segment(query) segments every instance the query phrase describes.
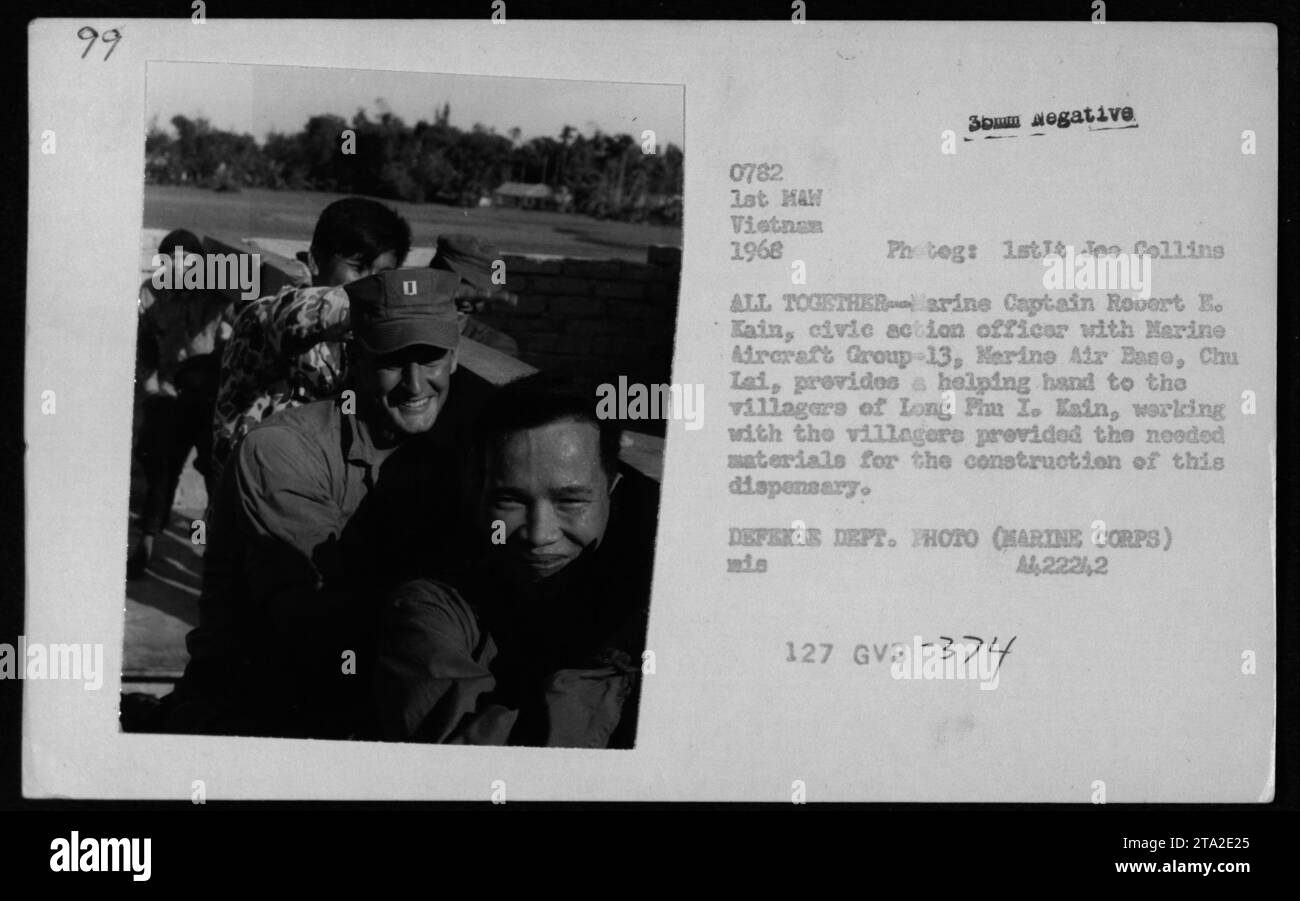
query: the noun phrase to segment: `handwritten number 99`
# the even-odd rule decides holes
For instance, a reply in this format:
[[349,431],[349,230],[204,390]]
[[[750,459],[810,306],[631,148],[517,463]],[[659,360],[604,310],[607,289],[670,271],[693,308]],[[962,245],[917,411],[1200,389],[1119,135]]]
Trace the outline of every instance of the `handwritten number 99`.
[[90,26],[83,26],[77,33],[78,38],[87,42],[87,47],[80,58],[84,59],[97,41],[101,40],[111,45],[104,58],[105,62],[116,47],[121,38],[119,29],[111,29],[101,34]]

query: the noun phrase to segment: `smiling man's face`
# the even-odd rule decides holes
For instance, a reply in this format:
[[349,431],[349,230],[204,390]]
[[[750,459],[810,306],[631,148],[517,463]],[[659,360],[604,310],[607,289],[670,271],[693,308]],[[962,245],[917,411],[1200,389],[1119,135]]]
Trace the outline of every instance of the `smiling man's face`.
[[361,352],[354,363],[358,392],[372,424],[396,440],[426,432],[433,426],[450,390],[450,379],[456,368],[456,352],[428,345],[413,345],[391,353],[379,355]]
[[489,454],[483,511],[489,523],[500,519],[504,524],[506,539],[504,548],[512,563],[522,568],[535,582],[556,574],[603,537],[609,518],[612,482],[601,464],[599,430],[590,421],[564,420],[510,433],[496,441]]

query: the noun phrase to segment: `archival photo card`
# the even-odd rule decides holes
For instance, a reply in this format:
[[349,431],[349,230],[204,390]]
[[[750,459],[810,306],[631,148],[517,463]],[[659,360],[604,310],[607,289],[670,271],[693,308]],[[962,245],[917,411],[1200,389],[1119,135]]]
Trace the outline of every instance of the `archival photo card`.
[[347,21],[37,20],[29,30],[31,120],[26,394],[27,586],[24,635],[0,637],[0,670],[23,682],[23,791],[30,798],[206,800],[1265,803],[1273,799],[1277,671],[1275,564],[1278,177],[1277,30],[1266,23],[821,22],[797,12],[773,22]]

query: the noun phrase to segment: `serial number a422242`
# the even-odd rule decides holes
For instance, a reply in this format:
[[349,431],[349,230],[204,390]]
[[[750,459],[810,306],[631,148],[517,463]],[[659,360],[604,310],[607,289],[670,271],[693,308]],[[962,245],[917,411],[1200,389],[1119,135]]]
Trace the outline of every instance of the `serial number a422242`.
[[1108,574],[1108,559],[1104,556],[1091,557],[1083,555],[1051,556],[1021,555],[1016,573],[1035,575],[1082,575],[1087,576]]

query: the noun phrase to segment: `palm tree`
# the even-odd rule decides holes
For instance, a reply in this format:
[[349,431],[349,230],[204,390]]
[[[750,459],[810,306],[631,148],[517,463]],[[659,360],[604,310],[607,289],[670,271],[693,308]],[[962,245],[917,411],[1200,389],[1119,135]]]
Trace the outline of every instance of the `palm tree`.
[[563,182],[566,165],[567,152],[570,141],[577,132],[572,126],[566,124],[563,128],[560,135],[561,147],[560,161],[557,174],[556,172],[555,184],[563,184]]

